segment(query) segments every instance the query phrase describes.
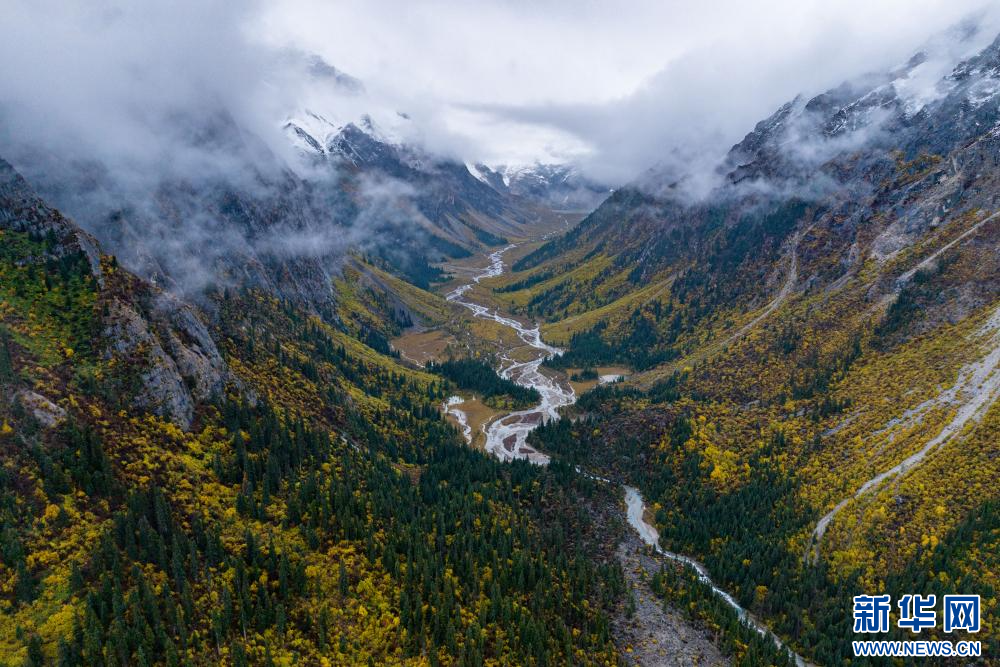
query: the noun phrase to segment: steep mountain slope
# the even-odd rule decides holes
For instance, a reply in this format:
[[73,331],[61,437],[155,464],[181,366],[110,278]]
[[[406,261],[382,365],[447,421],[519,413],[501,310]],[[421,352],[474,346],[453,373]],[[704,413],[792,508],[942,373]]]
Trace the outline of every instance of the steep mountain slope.
[[[924,61],[917,57],[905,68],[881,78],[869,76],[862,85],[846,85],[812,100],[790,102],[733,148],[718,175],[725,182],[703,200],[691,202],[684,195],[684,180],[622,188],[572,233],[551,242],[514,266],[521,272],[502,287],[508,301],[522,310],[554,321],[607,306],[656,280],[670,281],[673,300],[663,299],[660,306],[685,310],[675,314],[676,326],[687,331],[711,310],[748,300],[751,307],[769,302],[791,269],[792,247],[800,244],[801,273],[817,287],[857,274],[868,257],[883,263],[943,230],[964,211],[991,208],[989,153],[996,123],[994,46],[956,68],[917,109],[917,101],[899,92]],[[659,331],[659,354],[641,364],[648,367],[660,357],[683,354],[683,345],[665,344],[681,335],[680,330]],[[821,239],[822,254],[807,247]]]
[[[386,344],[398,305],[383,284],[394,279],[357,259],[333,286],[337,311],[329,318],[257,284],[208,292],[195,309],[124,269],[96,240],[39,198],[7,163],[0,163],[0,573],[0,660],[6,664],[417,664],[613,664],[618,660],[607,622],[622,600],[624,577],[590,518],[615,504],[603,489],[564,471],[504,465],[466,447],[437,407],[452,386],[441,378],[399,365]],[[606,517],[599,523],[613,534],[623,528]],[[427,293],[406,298],[436,303]]]
[[[135,279],[102,257],[97,241],[38,198],[21,176],[0,159],[0,207],[5,235],[5,256],[12,274],[7,277],[8,289],[13,288],[15,297],[7,304],[16,324],[9,328],[10,341],[44,366],[79,355],[100,358],[112,368],[107,387],[129,383],[135,391],[131,404],[186,427],[192,422],[194,404],[218,395],[230,374],[202,319],[193,309],[149,284]],[[95,335],[107,342],[103,350],[94,349]],[[58,273],[63,285],[53,285],[49,274]],[[104,316],[96,319],[92,311],[99,306]],[[42,278],[42,291],[32,282]],[[117,395],[117,401],[127,401],[127,395]],[[41,330],[53,337],[38,335]]]
[[[522,225],[531,215],[518,202],[473,177],[463,164],[436,157],[418,148],[406,144],[399,131],[386,130],[367,115],[355,122],[339,123],[308,110],[284,123],[285,129],[308,158],[331,169],[342,178],[385,178],[406,190],[415,210],[411,224],[423,224],[427,230],[466,250],[501,243],[505,236],[523,234]],[[405,126],[410,121],[402,114],[396,121]]]
[[[1000,302],[1000,219],[994,215],[1000,193],[1000,39],[927,87],[924,75],[935,67],[932,54],[918,56],[898,70],[787,104],[735,146],[717,174],[719,185],[704,199],[687,196],[685,180],[651,175],[640,185],[620,190],[578,227],[517,262],[513,276],[492,282],[497,299],[524,313],[547,320],[542,332],[570,350],[553,364],[571,368],[616,363],[634,368],[628,387],[604,387],[580,399],[581,425],[565,420],[538,430],[534,446],[583,465],[617,470],[657,503],[657,523],[666,548],[697,557],[756,614],[767,619],[801,653],[825,665],[851,659],[851,595],[867,592],[978,593],[995,605],[995,561],[998,389],[996,315]],[[991,626],[982,636],[985,651],[997,649],[1000,640]]]
[[[1000,480],[1000,41],[939,77],[934,52],[891,72],[865,77],[809,100],[795,99],[747,134],[713,176],[717,187],[697,197],[686,179],[656,171],[613,194],[581,225],[538,247],[515,263],[515,273],[481,280],[469,293],[543,323],[544,343],[521,321],[512,330],[470,316],[425,288],[443,275],[439,264],[569,218],[551,210],[574,207],[602,190],[561,166],[519,170],[468,166],[427,155],[369,118],[343,122],[304,111],[284,128],[309,163],[293,170],[225,115],[179,122],[200,158],[223,156],[232,169],[158,174],[130,189],[108,166],[19,151],[17,162],[38,178],[37,190],[0,160],[0,663],[18,664],[621,664],[654,645],[633,628],[683,628],[654,611],[680,609],[716,642],[712,660],[783,665],[786,656],[684,569],[650,570],[650,555],[624,539],[618,482],[640,487],[665,549],[697,559],[735,600],[818,665],[851,662],[851,595],[871,592],[976,593],[996,609]],[[487,373],[490,355],[426,368],[405,361],[389,342],[412,325],[440,325],[451,334],[447,352],[485,352],[495,337],[505,362],[517,362],[530,332],[538,348],[569,348],[548,364],[559,370],[623,364],[631,370],[626,384],[604,385],[582,396],[567,418],[540,425],[529,447],[553,457],[550,468],[499,462],[467,446],[442,415],[442,404],[459,389],[476,390],[505,410],[535,400]],[[316,61],[317,75],[354,95],[362,84]],[[991,610],[978,637],[995,656],[1000,642]],[[51,204],[79,213],[89,235]]]

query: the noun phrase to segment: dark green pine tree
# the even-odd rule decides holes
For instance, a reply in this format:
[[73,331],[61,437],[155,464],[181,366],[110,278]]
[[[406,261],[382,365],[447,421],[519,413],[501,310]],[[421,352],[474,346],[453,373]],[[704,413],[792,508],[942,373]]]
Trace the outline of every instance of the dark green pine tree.
[[14,373],[12,359],[10,350],[9,335],[5,327],[0,327],[0,383],[11,382],[14,378]]

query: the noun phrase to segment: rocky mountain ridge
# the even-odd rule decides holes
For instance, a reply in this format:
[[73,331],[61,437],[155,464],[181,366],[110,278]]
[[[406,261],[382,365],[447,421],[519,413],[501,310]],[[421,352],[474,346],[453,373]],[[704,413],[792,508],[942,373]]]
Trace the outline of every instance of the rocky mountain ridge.
[[[632,370],[624,385],[602,388],[580,397],[574,418],[541,428],[531,446],[589,470],[615,470],[657,505],[656,522],[664,548],[699,559],[755,615],[766,620],[795,650],[819,665],[852,662],[850,594],[862,591],[954,593],[967,590],[995,602],[997,435],[1000,401],[996,320],[1000,302],[1000,91],[997,87],[999,40],[937,73],[931,55],[912,58],[903,68],[785,104],[738,143],[714,175],[718,184],[707,197],[693,197],[682,177],[656,181],[658,172],[616,192],[578,227],[518,260],[511,276],[488,283],[498,302],[527,317],[542,318],[544,339],[568,350],[550,365],[570,369],[623,366]],[[980,636],[985,654],[999,645],[993,632]]]

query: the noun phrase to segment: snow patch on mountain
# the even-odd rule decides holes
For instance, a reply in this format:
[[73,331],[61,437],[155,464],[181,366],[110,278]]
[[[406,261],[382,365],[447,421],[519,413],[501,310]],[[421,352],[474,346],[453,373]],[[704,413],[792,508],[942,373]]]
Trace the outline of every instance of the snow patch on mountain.
[[377,122],[370,114],[362,114],[355,118],[346,118],[330,113],[318,113],[310,109],[303,109],[285,119],[282,126],[294,146],[304,153],[311,156],[326,156],[341,152],[338,146],[346,128],[354,127],[378,142],[401,150],[401,154],[410,154],[413,160],[421,161],[409,143],[416,135],[411,119],[403,113],[383,114]]
[[574,210],[592,210],[610,193],[610,188],[592,181],[571,165],[535,162],[526,164],[510,164],[490,166],[482,164],[466,165],[472,175],[500,192],[559,209]]
[[899,77],[891,83],[894,91],[902,105],[904,117],[910,118],[916,115],[927,106],[947,96],[954,87],[952,83],[944,78],[949,73],[951,64],[943,60],[932,61],[928,60],[915,67],[904,76]]
[[996,69],[992,69],[986,72],[981,73],[977,80],[968,87],[967,98],[972,106],[977,108],[996,98],[1000,92],[1000,72]]
[[480,169],[483,166],[466,161],[464,163],[466,168],[473,177],[485,184],[491,185],[488,179]]

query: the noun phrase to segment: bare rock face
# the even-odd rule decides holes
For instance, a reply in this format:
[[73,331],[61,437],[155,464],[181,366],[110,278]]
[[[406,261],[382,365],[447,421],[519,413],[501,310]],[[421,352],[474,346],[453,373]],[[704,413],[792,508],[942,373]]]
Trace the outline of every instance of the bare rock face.
[[22,176],[5,160],[0,159],[0,228],[11,229],[17,231],[30,231],[37,234],[53,233],[59,242],[51,250],[57,256],[63,256],[81,252],[85,254],[91,266],[91,270],[98,282],[102,281],[99,246],[96,240],[39,198]]
[[164,351],[172,358],[196,401],[206,400],[221,392],[230,375],[226,364],[206,326],[192,308],[167,294],[161,294],[155,301],[151,315]]
[[28,412],[41,424],[48,429],[57,426],[63,422],[67,416],[65,410],[45,397],[33,391],[23,390],[17,394],[16,399],[24,409]]
[[195,404],[218,395],[232,378],[229,370],[206,326],[192,307],[165,293],[154,293],[148,313],[135,305],[115,299],[105,318],[105,335],[109,341],[107,357],[116,356],[139,374],[138,391],[135,400],[136,406],[168,419],[185,429],[190,427]]
[[145,319],[131,306],[116,300],[110,307],[105,322],[104,334],[108,342],[107,355],[117,357],[130,367],[136,368],[140,378],[140,387],[134,399],[137,407],[169,419],[182,428],[189,428],[193,417],[194,402],[176,362],[164,349],[158,338],[150,329]]

